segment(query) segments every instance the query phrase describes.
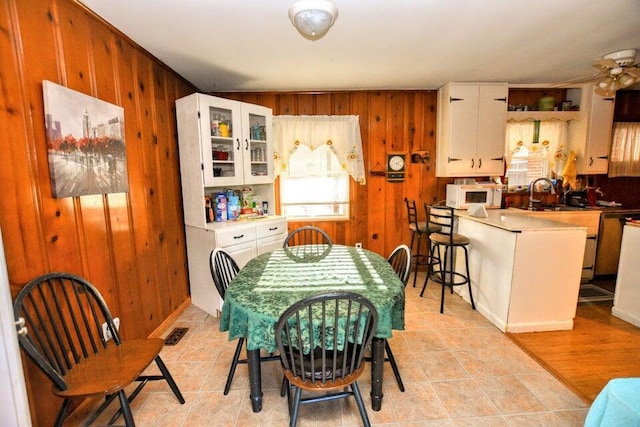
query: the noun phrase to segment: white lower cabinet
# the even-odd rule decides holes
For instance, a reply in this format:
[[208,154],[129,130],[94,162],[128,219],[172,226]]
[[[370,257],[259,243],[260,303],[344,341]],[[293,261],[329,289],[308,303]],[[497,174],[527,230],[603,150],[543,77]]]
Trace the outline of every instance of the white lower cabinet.
[[222,307],[222,301],[213,282],[209,264],[210,253],[215,247],[220,247],[227,251],[241,268],[250,260],[256,256],[282,247],[284,241],[287,235],[287,222],[285,217],[268,217],[268,218],[235,222],[211,223],[209,228],[202,228],[186,226],[187,251],[191,297],[192,304],[212,315],[217,317]]

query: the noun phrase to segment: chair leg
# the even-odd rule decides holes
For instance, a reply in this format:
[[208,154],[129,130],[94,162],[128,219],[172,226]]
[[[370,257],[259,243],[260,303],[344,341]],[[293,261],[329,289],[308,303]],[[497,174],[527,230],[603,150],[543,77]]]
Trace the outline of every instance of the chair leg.
[[240,356],[244,343],[245,337],[238,338],[239,339],[229,371],[224,391],[224,395],[228,395],[230,388],[238,363]]
[[438,245],[429,244],[429,249],[429,259],[428,257],[429,262],[426,275],[423,286],[420,296],[422,297],[427,286],[428,281],[432,273],[434,273],[433,268],[433,261],[436,248],[438,251],[438,256],[437,258],[439,267],[441,270],[440,258],[441,260],[440,253],[440,249]]
[[128,399],[124,390],[119,390],[118,395],[122,411],[122,414],[125,421],[125,426],[130,427],[134,427],[135,425],[132,414]]
[[398,384],[399,388],[401,392],[404,392],[405,390],[397,365],[390,346],[387,340],[385,340],[385,349],[391,366]]
[[59,412],[58,413],[55,423],[55,427],[61,427],[63,424],[63,422],[66,417],[71,403],[71,399],[65,399],[61,408]]
[[176,397],[181,404],[185,404],[185,400],[173,378],[166,366],[162,360],[159,355],[154,359],[163,376]]
[[463,248],[465,255],[465,260],[466,274],[469,293],[470,300],[472,307],[472,309],[476,309],[472,293],[470,275],[469,263],[468,258],[468,251],[466,246],[461,247]]
[[351,385],[352,390],[363,422],[364,427],[369,427],[371,426],[361,394],[357,382],[353,382]]
[[290,411],[290,427],[296,427],[297,423],[298,413],[300,403],[301,395],[301,389],[297,387],[295,387],[295,392],[291,406]]
[[420,249],[421,243],[422,233],[418,232],[413,232],[412,235],[411,248],[413,248],[414,237],[417,233],[418,236],[417,241],[417,247],[415,255],[415,265],[413,283],[413,287],[416,287],[416,281],[419,268],[420,260]]
[[445,288],[448,286],[453,294],[453,286],[452,284],[454,281],[453,249],[448,246],[445,247],[444,261],[444,265],[441,270],[442,272],[442,285],[441,302],[440,313],[443,314]]

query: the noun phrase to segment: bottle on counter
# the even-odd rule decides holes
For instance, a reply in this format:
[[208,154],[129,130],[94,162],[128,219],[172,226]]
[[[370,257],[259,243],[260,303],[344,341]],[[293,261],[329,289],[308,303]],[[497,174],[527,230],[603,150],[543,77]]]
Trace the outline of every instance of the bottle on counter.
[[218,193],[215,198],[216,200],[215,204],[216,208],[215,217],[215,221],[219,222],[223,222],[227,220],[227,198],[225,193]]

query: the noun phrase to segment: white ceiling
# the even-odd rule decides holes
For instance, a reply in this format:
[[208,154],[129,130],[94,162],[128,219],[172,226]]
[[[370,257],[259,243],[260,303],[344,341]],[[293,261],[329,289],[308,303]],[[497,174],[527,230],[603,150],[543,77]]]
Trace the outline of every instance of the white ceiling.
[[79,0],[204,92],[223,91],[313,91],[391,89],[435,89],[450,81],[504,81],[514,84],[555,83],[592,75],[596,70],[590,66],[593,60],[616,50],[634,48],[640,50],[640,0],[332,0],[339,10],[337,21],[324,38],[314,42],[303,38],[292,25],[288,17],[288,8],[297,0]]

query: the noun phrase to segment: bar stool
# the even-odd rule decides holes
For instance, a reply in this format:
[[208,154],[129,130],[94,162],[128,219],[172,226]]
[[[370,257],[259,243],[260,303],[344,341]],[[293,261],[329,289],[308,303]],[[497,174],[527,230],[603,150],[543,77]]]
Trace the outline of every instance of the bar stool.
[[[429,263],[429,267],[420,296],[422,297],[429,279],[442,285],[440,313],[443,313],[445,288],[449,287],[453,294],[453,286],[468,285],[469,295],[472,307],[475,311],[475,306],[472,293],[470,277],[467,246],[471,243],[469,238],[463,235],[454,232],[454,209],[450,207],[437,205],[425,205],[427,220],[427,227],[435,225],[439,226],[440,230],[434,232],[429,235],[430,245],[429,253],[431,258],[438,261]],[[463,248],[465,260],[465,273],[455,271],[455,262],[454,255],[457,248]],[[444,256],[442,256],[441,247],[444,247]]]
[[[427,270],[428,272],[429,259],[429,253],[421,256],[420,251],[422,236],[424,235],[428,237],[432,232],[440,230],[441,226],[435,225],[429,227],[427,222],[419,222],[415,200],[406,198],[404,200],[407,207],[409,227],[412,233],[411,238],[411,242],[409,246],[413,255],[415,270],[413,281],[413,287],[416,287],[416,280],[419,266],[427,266]],[[414,242],[417,235],[417,246],[414,252]]]

